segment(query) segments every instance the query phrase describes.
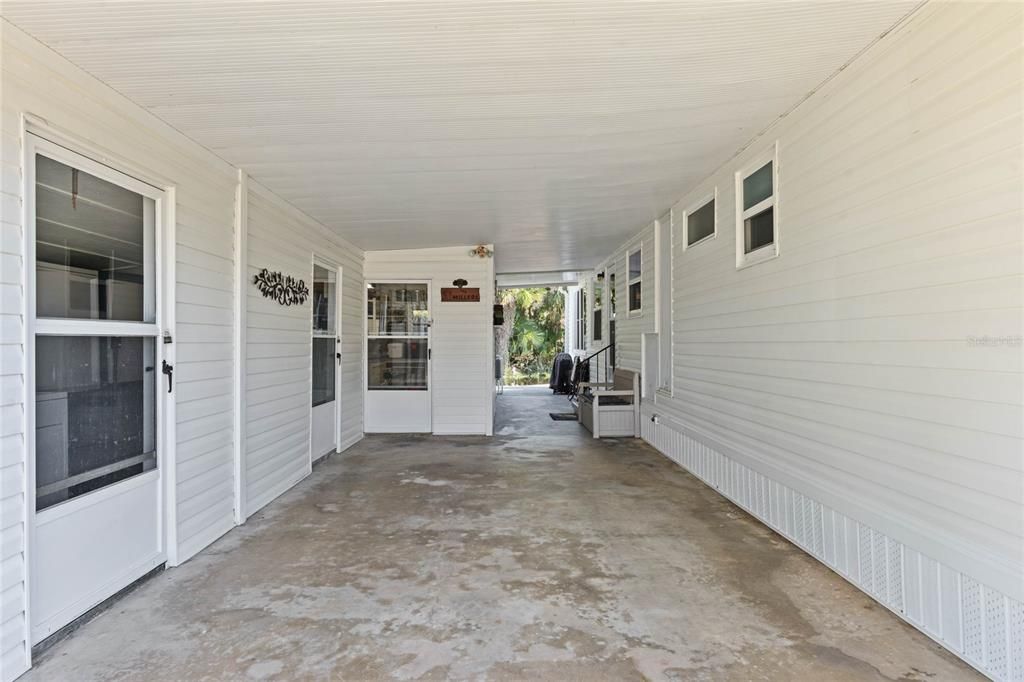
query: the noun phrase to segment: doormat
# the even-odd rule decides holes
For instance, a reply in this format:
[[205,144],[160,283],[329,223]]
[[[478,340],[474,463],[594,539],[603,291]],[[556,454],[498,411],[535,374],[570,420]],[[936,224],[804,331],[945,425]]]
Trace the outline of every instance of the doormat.
[[577,415],[573,411],[568,413],[549,413],[552,420],[559,421],[577,421]]

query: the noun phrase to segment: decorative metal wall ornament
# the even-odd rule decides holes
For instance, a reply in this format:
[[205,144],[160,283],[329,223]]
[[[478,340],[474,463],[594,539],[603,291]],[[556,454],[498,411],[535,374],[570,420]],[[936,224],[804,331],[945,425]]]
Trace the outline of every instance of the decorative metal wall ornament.
[[254,276],[254,282],[260,292],[264,297],[273,299],[280,304],[287,306],[304,304],[309,296],[309,290],[303,280],[297,280],[290,276],[285,276],[280,272],[271,272],[264,268]]
[[482,258],[489,258],[493,256],[493,251],[484,245],[480,245],[470,250],[469,255],[472,256],[476,256]]
[[464,287],[468,284],[467,280],[460,278],[453,281],[452,285],[460,289]]

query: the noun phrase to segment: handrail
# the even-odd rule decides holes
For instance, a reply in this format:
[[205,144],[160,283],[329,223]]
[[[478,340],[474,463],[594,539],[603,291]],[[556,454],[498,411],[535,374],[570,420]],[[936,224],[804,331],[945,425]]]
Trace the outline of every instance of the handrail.
[[615,343],[609,343],[609,344],[595,352],[581,359],[581,362],[587,362],[598,355],[614,347]]
[[[587,356],[578,358],[574,366],[573,375],[573,379],[568,397],[571,403],[577,399],[580,392],[580,383],[582,383],[582,377],[578,367],[586,366],[586,373],[588,383],[590,379],[591,360],[601,354],[614,349],[614,343],[610,343],[604,347]],[[612,358],[612,352],[604,357],[604,375],[606,380],[613,372],[615,368]]]

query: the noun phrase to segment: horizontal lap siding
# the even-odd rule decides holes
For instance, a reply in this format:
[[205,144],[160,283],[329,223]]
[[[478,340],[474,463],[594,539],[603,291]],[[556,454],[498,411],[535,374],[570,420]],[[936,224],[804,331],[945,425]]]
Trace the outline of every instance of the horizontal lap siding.
[[[493,260],[468,256],[469,246],[454,248],[367,252],[367,280],[431,279],[432,283],[431,315],[432,387],[433,432],[437,434],[486,434],[492,430],[493,404],[493,355],[492,351],[494,283]],[[440,303],[440,288],[452,286],[451,282],[460,278],[467,280],[469,287],[480,287],[480,303],[453,302]]]
[[846,488],[863,502],[890,508],[893,517],[962,548],[984,549],[1008,576],[1022,559],[1021,347],[971,345],[970,337],[1012,337],[1021,334],[1021,144],[1019,8],[930,9],[899,31],[901,50],[874,50],[800,108],[750,153],[779,138],[780,259],[737,272],[734,267],[732,166],[717,174],[720,238],[678,255],[676,264],[675,357],[676,400],[665,403],[685,416],[779,448],[772,461]]
[[233,377],[230,368],[233,350],[234,250],[233,242],[235,177],[230,171],[219,183],[215,204],[187,202],[188,187],[180,184],[177,189],[176,234],[175,383],[177,428],[176,437],[177,510],[178,562],[185,561],[231,528],[234,524]]
[[[9,100],[5,81],[3,96],[0,147],[2,154],[0,197],[0,680],[12,679],[27,667],[25,598],[26,594],[25,577],[27,570],[25,559],[25,507],[24,366],[22,297],[23,235],[21,221],[21,183],[17,110]],[[6,78],[8,55],[5,43],[1,77]]]
[[[616,365],[621,368],[641,372],[643,363],[642,352],[643,334],[653,333],[655,329],[656,312],[654,308],[655,292],[655,232],[653,222],[633,239],[622,249],[616,253],[608,265],[606,272],[615,274],[616,302]],[[641,295],[641,310],[637,313],[630,314],[628,300],[628,253],[636,249],[637,245],[642,246]]]
[[[1024,377],[1022,373],[1022,212],[1021,5],[935,4],[890,34],[675,206],[677,215],[717,187],[718,237],[673,255],[674,393],[644,407],[672,426],[645,426],[644,436],[872,594],[997,679],[1024,679],[1024,650],[1010,657],[1001,643],[1023,640],[1024,562]],[[778,207],[780,258],[741,270],[735,269],[735,171],[778,140]],[[825,545],[761,505],[763,497],[734,482],[736,472],[763,486],[780,484],[803,507],[828,510],[860,533],[861,546]],[[902,568],[880,567],[878,553],[887,547],[912,569],[901,588]],[[940,569],[950,576],[942,590],[927,583]],[[638,340],[620,336],[628,362]],[[860,570],[846,568],[852,551],[860,555]],[[949,580],[971,589],[960,596]],[[946,609],[944,626],[932,615]],[[879,588],[881,575],[897,582]],[[1019,614],[1014,626],[1005,614]]]
[[339,447],[346,448],[362,436],[362,310],[363,300],[362,253],[252,181],[248,196],[247,276],[242,288],[246,293],[246,473],[246,516],[251,515],[292,486],[310,471],[311,347],[312,299],[299,306],[285,306],[261,296],[252,279],[263,268],[305,281],[311,289],[313,255],[342,266],[342,387],[339,397],[343,417]]
[[0,620],[0,679],[9,680],[25,669],[28,660],[25,636],[24,490],[25,450],[23,387],[24,374],[22,265],[23,247],[20,114],[33,113],[72,136],[165,181],[176,189],[176,361],[177,521],[178,561],[186,559],[232,526],[232,380],[230,367],[232,343],[234,172],[230,166],[2,20],[3,35],[2,163],[0,167],[0,432],[3,456],[0,466],[0,548],[0,582],[2,609]]

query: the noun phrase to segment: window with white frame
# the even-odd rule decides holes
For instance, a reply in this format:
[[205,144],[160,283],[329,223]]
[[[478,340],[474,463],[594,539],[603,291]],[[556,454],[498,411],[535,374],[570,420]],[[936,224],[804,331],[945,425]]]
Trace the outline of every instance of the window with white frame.
[[643,264],[642,253],[642,245],[637,245],[636,249],[628,251],[627,262],[628,272],[627,287],[628,311],[630,315],[642,313],[642,268]]
[[736,175],[737,211],[737,268],[756,263],[778,256],[777,183],[777,150],[774,146],[770,153],[760,157]]
[[658,369],[658,390],[671,393],[672,387],[672,286],[673,232],[673,212],[669,211],[658,219],[656,227],[656,251],[657,255],[656,270],[657,277],[658,339],[659,350]]
[[605,275],[603,271],[597,274],[594,281],[593,304],[592,336],[594,341],[597,342],[602,340],[603,320],[603,304],[605,280]]
[[581,284],[576,293],[576,345],[578,349],[586,349],[587,320],[587,303],[586,288],[585,284]]
[[717,190],[700,201],[684,214],[685,237],[684,248],[689,248],[708,240],[714,239],[717,235]]

